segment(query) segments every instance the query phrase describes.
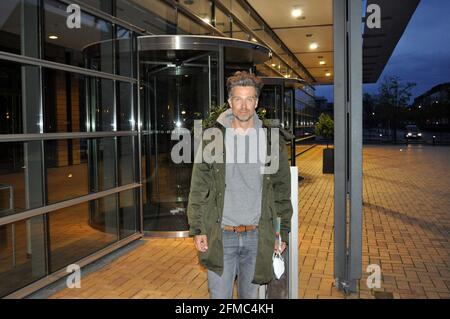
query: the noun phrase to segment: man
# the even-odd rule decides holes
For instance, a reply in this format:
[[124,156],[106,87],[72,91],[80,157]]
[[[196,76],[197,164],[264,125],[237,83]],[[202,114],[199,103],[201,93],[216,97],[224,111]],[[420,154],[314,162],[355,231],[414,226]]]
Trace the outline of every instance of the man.
[[[262,174],[267,167],[266,158],[251,161],[255,151],[255,142],[258,154],[272,148],[271,139],[272,133],[264,130],[262,135],[250,133],[263,129],[264,125],[255,111],[258,104],[258,99],[262,86],[261,80],[255,76],[246,72],[236,72],[227,82],[229,109],[218,116],[216,125],[222,132],[225,157],[224,163],[217,162],[209,163],[203,162],[194,164],[187,212],[190,228],[190,235],[194,237],[195,248],[200,252],[200,261],[208,270],[208,285],[211,299],[232,299],[235,277],[237,276],[238,298],[257,298],[259,285],[269,283],[273,277],[272,257],[274,249],[283,251],[286,247],[292,213],[292,206],[290,200],[290,172],[284,140],[280,137],[277,145],[279,156],[273,155],[270,161],[277,161],[277,171],[272,174]],[[276,240],[275,225],[277,217],[281,217],[280,230],[282,241],[280,246]],[[244,138],[245,143],[237,143],[233,141]],[[235,160],[245,155],[245,162]]]

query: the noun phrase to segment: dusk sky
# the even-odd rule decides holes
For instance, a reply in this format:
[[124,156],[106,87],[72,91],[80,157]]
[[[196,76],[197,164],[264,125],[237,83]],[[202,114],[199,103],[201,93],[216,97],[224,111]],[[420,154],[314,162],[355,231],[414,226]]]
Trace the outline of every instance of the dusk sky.
[[[404,82],[414,82],[418,84],[412,91],[411,103],[414,97],[420,95],[438,84],[445,82],[450,82],[450,1],[446,0],[421,0],[407,27],[376,84],[368,84],[364,85],[364,92],[375,93],[378,91],[378,86],[384,76],[398,75]],[[332,86],[316,86],[316,96],[325,96],[329,101],[333,101],[333,91]]]

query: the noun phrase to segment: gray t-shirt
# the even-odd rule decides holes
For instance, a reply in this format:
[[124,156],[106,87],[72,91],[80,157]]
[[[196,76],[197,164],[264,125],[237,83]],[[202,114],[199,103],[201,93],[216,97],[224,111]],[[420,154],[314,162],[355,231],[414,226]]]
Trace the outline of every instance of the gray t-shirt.
[[242,135],[231,128],[232,115],[231,110],[227,110],[223,116],[219,117],[218,121],[227,128],[225,135],[226,161],[225,168],[225,192],[222,225],[236,226],[243,225],[258,225],[261,214],[262,186],[262,174],[261,169],[264,165],[262,158],[262,154],[266,155],[266,141],[265,134],[262,128],[262,124],[255,112],[255,125],[254,129],[249,129],[246,135]]

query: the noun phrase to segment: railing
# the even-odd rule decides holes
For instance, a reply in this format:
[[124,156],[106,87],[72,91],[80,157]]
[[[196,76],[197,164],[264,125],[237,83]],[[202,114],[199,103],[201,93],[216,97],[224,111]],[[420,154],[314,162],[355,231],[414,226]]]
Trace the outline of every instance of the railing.
[[[298,146],[299,143],[308,140],[312,140],[316,138],[316,135],[311,135],[309,136],[296,138],[295,141],[295,146]],[[296,158],[302,154],[313,148],[318,144],[314,143],[310,143],[307,148],[299,151],[300,152],[295,151],[295,158]],[[292,150],[289,151],[288,160],[291,161],[292,155]],[[286,142],[286,146],[291,146],[291,141],[287,141],[289,142]]]

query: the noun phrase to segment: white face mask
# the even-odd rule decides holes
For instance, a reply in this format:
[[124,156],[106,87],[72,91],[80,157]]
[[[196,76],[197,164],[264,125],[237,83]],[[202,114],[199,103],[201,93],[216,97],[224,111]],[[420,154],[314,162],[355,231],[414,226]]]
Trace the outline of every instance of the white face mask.
[[285,270],[285,265],[284,260],[281,254],[281,245],[282,239],[281,241],[281,237],[279,234],[278,239],[279,246],[277,251],[273,253],[273,258],[272,256],[274,273],[277,279],[280,279],[283,274]]
[[283,257],[279,253],[275,252],[273,254],[273,265],[274,273],[277,279],[280,279],[283,274],[285,270],[285,265]]

